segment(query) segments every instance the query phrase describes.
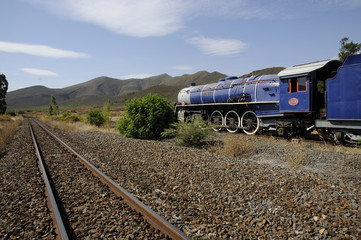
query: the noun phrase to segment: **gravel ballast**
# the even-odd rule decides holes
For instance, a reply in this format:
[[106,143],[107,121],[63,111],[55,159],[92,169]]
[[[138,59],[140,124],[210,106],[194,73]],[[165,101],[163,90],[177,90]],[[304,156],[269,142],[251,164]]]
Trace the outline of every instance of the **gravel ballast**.
[[[289,169],[284,159],[285,152],[292,150],[295,145],[285,141],[249,138],[256,147],[256,151],[248,156],[235,158],[214,154],[207,151],[176,146],[172,142],[150,141],[125,138],[118,134],[97,132],[65,132],[57,129],[56,134],[74,149],[111,178],[173,224],[195,239],[341,239],[361,239],[360,190],[360,155],[356,153],[347,154],[318,147],[304,146],[304,150],[309,158],[310,164],[297,170]],[[16,161],[9,155],[12,147],[11,143],[7,152],[0,160],[3,169],[10,172],[11,164],[5,166],[4,162]],[[13,189],[1,189],[7,191],[8,202],[15,201],[16,196]],[[1,227],[1,233],[6,232],[9,227]],[[8,218],[2,214],[1,221]],[[21,139],[15,137],[13,142]],[[12,164],[16,167],[17,161]]]
[[56,140],[35,124],[33,126],[47,169],[48,173],[52,180],[63,209],[66,214],[65,225],[68,230],[68,235],[70,239],[139,239],[143,238],[150,239],[158,239],[162,236],[151,230],[151,226],[142,219],[138,213],[130,208],[122,199],[118,197],[104,184],[96,177],[79,161],[71,154]]
[[42,176],[39,170],[36,157],[34,153],[34,148],[31,144],[31,138],[29,129],[27,125],[23,124],[19,129],[0,157],[0,170],[1,174],[0,183],[0,239],[56,239],[55,231],[47,204]]
[[[122,186],[137,196],[161,215],[195,239],[217,238],[222,239],[254,238],[269,239],[307,239],[312,238],[325,239],[340,238],[359,239],[361,235],[360,194],[360,155],[339,153],[332,151],[324,151],[322,146],[313,147],[306,144],[303,151],[309,151],[310,163],[304,170],[290,170],[281,159],[285,152],[294,149],[294,144],[284,141],[250,138],[257,147],[255,153],[245,158],[234,158],[212,154],[206,151],[175,146],[171,143],[165,142],[128,139],[116,134],[107,134],[96,132],[78,133],[68,133],[63,135],[70,144],[100,169],[110,176]],[[333,170],[337,167],[350,170],[347,174]],[[352,163],[349,167],[345,162]]]

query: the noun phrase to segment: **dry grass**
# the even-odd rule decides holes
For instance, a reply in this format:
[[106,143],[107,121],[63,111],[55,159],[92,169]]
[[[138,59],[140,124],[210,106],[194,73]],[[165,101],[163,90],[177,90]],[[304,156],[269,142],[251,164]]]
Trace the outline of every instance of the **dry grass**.
[[337,153],[341,153],[347,155],[361,155],[361,148],[342,146],[344,145],[336,145],[336,146],[329,144],[314,144],[316,145],[312,146],[314,150],[323,151],[333,152]]
[[83,132],[96,131],[110,133],[117,133],[116,129],[112,128],[106,128],[101,127],[99,128],[93,125],[87,124],[83,122],[73,122],[75,123],[57,121],[50,117],[42,116],[39,119],[39,120],[49,125],[53,128],[56,129],[60,129],[71,132]]
[[23,120],[22,116],[10,117],[12,116],[5,115],[1,115],[0,118],[0,152],[3,150],[6,144],[9,140],[14,134],[20,124],[21,124]]
[[309,158],[306,153],[304,145],[301,143],[294,143],[292,148],[291,148],[286,151],[285,152],[285,159],[288,165],[291,169],[297,169],[301,167],[302,166],[306,166],[310,164],[310,162]]
[[255,137],[250,136],[236,135],[232,135],[230,136],[226,136],[222,141],[222,142],[217,143],[209,148],[209,151],[213,153],[225,155],[232,157],[235,157],[248,156],[255,152],[256,150],[256,145],[254,144],[256,140]]
[[[0,115],[0,123],[3,122],[6,121],[11,121],[11,120],[13,117],[9,115]],[[0,127],[3,125],[0,124],[0,126]]]

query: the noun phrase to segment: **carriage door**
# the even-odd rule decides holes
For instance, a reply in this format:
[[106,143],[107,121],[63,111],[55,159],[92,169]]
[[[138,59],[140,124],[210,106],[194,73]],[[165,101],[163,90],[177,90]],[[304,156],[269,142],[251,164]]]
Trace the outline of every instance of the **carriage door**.
[[309,88],[310,90],[309,80],[307,74],[302,76],[292,76],[281,79],[280,104],[280,112],[310,112],[310,93]]

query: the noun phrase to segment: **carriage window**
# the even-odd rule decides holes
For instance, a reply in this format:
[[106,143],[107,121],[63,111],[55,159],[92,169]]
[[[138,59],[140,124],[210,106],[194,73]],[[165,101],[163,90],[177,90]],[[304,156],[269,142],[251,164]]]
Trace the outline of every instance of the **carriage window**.
[[292,78],[288,79],[288,91],[289,93],[298,92],[306,92],[307,90],[307,77],[303,76],[305,77]]

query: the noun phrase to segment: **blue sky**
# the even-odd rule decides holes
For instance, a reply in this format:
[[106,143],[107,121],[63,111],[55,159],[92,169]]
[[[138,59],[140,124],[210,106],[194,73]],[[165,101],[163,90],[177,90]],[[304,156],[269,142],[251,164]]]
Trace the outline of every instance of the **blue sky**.
[[361,43],[361,0],[252,0],[78,0],[2,0],[0,19],[0,72],[5,74],[9,83],[9,91],[36,85],[42,85],[52,88],[61,88],[84,82],[100,76],[105,76],[122,79],[140,78],[167,73],[172,76],[178,76],[204,70],[211,72],[216,71],[229,75],[242,75],[258,69],[277,66],[288,67],[294,65],[337,57],[341,38],[348,37],[355,42]]

